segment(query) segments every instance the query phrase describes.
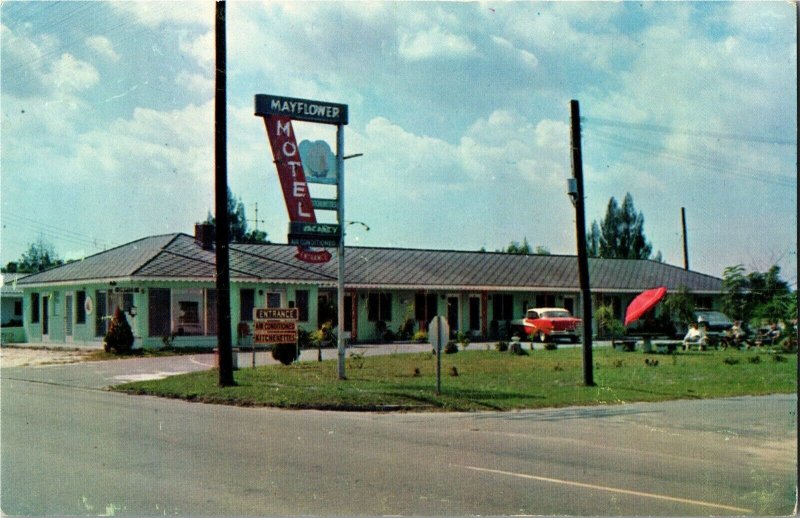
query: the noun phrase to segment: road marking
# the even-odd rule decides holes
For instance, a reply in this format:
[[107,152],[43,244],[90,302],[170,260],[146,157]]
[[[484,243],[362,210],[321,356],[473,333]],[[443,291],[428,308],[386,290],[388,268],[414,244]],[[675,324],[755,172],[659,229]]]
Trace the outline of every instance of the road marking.
[[643,497],[694,505],[717,508],[740,513],[752,514],[754,510],[696,500],[687,499],[658,494],[584,483],[566,480],[498,470],[473,466],[459,465],[451,465],[475,471],[504,475],[520,478],[560,484],[584,488]]
[[190,362],[195,363],[193,364],[209,367],[214,367],[217,365],[204,363],[197,360],[193,357],[189,357]]
[[148,381],[166,379],[164,378],[187,373],[185,372],[160,371],[158,372],[144,373],[120,375],[115,376],[111,379],[126,382]]

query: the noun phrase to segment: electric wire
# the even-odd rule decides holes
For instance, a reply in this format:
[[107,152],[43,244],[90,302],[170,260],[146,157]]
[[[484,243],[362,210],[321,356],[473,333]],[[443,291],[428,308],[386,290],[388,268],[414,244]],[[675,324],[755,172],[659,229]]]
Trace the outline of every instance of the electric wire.
[[789,187],[796,186],[796,179],[784,176],[768,176],[762,171],[742,165],[735,165],[718,162],[711,162],[696,155],[660,148],[650,142],[639,141],[616,135],[605,133],[601,131],[594,131],[587,139],[587,144],[591,141],[592,137],[603,143],[626,150],[634,151],[640,153],[721,173],[766,183]]
[[607,126],[623,128],[636,131],[642,131],[705,137],[717,139],[736,140],[765,144],[784,145],[790,145],[795,146],[798,141],[789,139],[780,139],[776,137],[766,137],[755,135],[715,132],[710,131],[694,130],[684,128],[652,124],[640,123],[633,123],[609,119],[590,117],[582,117],[581,120],[586,122],[590,125]]

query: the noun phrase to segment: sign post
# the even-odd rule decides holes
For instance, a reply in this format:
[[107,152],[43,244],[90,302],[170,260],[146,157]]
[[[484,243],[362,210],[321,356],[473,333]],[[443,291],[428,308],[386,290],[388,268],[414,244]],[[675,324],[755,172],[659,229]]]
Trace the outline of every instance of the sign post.
[[437,358],[436,369],[436,394],[441,395],[441,351],[449,336],[449,325],[445,317],[438,315],[431,320],[428,329],[428,337],[430,342],[436,353]]

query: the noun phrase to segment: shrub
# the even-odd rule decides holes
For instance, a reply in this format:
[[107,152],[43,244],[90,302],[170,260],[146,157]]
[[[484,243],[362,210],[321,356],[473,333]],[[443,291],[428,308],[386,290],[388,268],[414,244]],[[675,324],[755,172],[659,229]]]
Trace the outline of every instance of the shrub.
[[408,318],[398,327],[397,335],[398,339],[403,340],[407,340],[416,335],[414,334],[415,320]]
[[757,364],[761,362],[761,357],[759,356],[752,356],[754,357],[749,357],[748,360],[750,363]]
[[457,340],[461,345],[463,350],[466,350],[470,343],[470,339],[468,335],[462,331],[457,332]]
[[299,353],[296,344],[292,343],[285,343],[273,345],[271,353],[273,358],[284,365],[289,365],[299,358]]
[[495,349],[500,352],[504,352],[508,350],[508,343],[504,341],[499,341],[499,342],[495,344]]
[[359,369],[363,368],[364,362],[364,353],[360,353],[352,351],[350,355],[350,366],[353,368]]
[[516,355],[528,355],[529,353],[523,349],[522,344],[521,342],[512,342],[509,348],[509,352],[510,352]]
[[739,359],[738,359],[731,357],[727,357],[722,361],[726,364],[731,365],[735,365],[739,363]]
[[384,343],[391,343],[396,340],[397,337],[396,334],[389,329],[385,321],[377,321],[375,324],[377,339]]
[[313,343],[313,339],[312,338],[313,334],[299,327],[298,332],[298,342],[301,349],[305,349],[311,347]]
[[428,338],[427,332],[421,330],[414,333],[413,338],[414,341],[421,343],[427,342]]
[[453,354],[458,352],[458,347],[457,343],[453,341],[449,341],[446,345],[444,349],[444,353],[447,354]]
[[117,307],[110,323],[109,329],[104,340],[104,348],[106,352],[114,352],[117,354],[122,354],[130,352],[134,341],[134,337],[130,326],[123,311]]

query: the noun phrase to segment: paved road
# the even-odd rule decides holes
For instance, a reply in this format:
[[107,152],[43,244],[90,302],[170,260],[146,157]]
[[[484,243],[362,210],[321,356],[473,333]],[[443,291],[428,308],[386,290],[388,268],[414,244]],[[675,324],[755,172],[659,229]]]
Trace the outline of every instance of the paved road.
[[498,413],[452,414],[364,414],[223,407],[110,393],[101,388],[126,376],[146,376],[208,367],[214,356],[200,355],[1,370],[0,507],[7,514],[263,515],[398,514],[446,515],[486,514],[698,515],[791,514],[794,509],[797,461],[796,395]]

